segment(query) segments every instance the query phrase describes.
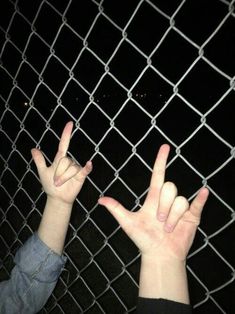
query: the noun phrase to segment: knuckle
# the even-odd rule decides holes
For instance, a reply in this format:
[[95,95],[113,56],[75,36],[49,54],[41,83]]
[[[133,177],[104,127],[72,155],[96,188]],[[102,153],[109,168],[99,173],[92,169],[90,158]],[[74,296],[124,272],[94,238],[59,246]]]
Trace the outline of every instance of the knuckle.
[[168,182],[165,182],[163,186],[163,191],[164,189],[165,193],[168,193],[176,195],[177,193],[177,189],[176,185],[172,182],[170,181],[166,181]]
[[119,210],[117,209],[121,208],[121,204],[116,200],[114,200],[111,206],[112,206],[112,210]]
[[164,176],[165,174],[165,169],[163,168],[157,168],[155,171],[157,176],[160,177]]
[[63,165],[67,165],[69,162],[69,158],[65,156],[63,157],[61,157],[59,161],[59,164],[65,166]]
[[176,210],[182,211],[183,210],[187,209],[189,207],[189,203],[187,199],[185,197],[181,196],[177,196],[175,200],[176,206]]

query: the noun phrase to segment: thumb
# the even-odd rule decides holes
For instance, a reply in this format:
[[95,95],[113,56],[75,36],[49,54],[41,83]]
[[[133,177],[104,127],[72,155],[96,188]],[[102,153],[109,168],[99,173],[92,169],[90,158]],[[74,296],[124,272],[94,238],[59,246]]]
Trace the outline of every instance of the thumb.
[[117,221],[126,233],[128,233],[128,224],[131,218],[132,217],[130,217],[133,213],[124,208],[118,201],[110,197],[101,197],[98,201],[99,204],[105,206],[107,209]]
[[39,176],[41,172],[45,167],[46,169],[46,164],[45,159],[43,155],[40,150],[34,148],[34,149],[31,150],[32,157],[34,161],[37,168],[37,169]]

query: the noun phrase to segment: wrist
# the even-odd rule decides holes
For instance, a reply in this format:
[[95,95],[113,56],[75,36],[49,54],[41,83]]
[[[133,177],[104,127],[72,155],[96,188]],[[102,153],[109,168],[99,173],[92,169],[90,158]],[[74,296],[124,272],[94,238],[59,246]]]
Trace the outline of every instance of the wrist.
[[60,255],[62,253],[64,245],[66,235],[69,223],[72,210],[72,204],[67,203],[53,197],[47,196],[47,199],[43,214],[38,230],[38,235],[41,240],[49,247],[55,252]]
[[71,202],[66,202],[58,198],[48,195],[47,196],[47,200],[46,202],[48,206],[49,204],[49,207],[54,209],[55,210],[61,211],[62,210],[67,210],[67,211],[72,209],[73,203],[74,202],[69,203]]
[[161,256],[158,254],[141,254],[141,262],[147,263],[150,266],[158,266],[160,267],[166,265],[172,266],[176,266],[177,265],[182,267],[186,267],[186,259],[181,259],[176,257],[168,256]]
[[160,298],[167,299],[178,302],[189,304],[188,287],[187,282],[186,265],[185,261],[173,258],[165,257],[163,258],[158,256],[152,255],[142,255],[141,258],[140,286],[139,291],[139,296],[147,298]]

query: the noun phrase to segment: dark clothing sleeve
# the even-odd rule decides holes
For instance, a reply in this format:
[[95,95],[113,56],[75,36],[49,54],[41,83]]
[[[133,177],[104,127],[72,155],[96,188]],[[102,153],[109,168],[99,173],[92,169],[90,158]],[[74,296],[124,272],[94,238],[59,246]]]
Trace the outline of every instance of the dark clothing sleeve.
[[176,302],[168,300],[162,299],[155,299],[143,298],[139,297],[138,299],[137,308],[137,314],[192,314],[192,308],[190,305]]

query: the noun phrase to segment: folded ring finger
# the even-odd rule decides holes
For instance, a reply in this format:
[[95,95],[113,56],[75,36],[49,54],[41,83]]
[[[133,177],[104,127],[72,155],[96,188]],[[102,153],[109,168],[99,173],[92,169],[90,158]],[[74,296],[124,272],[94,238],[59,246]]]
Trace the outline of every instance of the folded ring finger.
[[82,168],[78,164],[74,163],[75,164],[71,164],[62,175],[58,178],[57,182],[57,186],[63,185],[66,182],[77,175],[81,170]]
[[55,171],[54,178],[54,182],[57,182],[57,184],[59,179],[71,166],[76,165],[76,162],[70,158],[66,157],[62,157],[59,162]]
[[167,219],[165,223],[164,229],[168,232],[172,232],[180,219],[184,213],[188,210],[189,206],[189,204],[186,198],[182,196],[177,196],[174,201],[171,207],[171,209]]

